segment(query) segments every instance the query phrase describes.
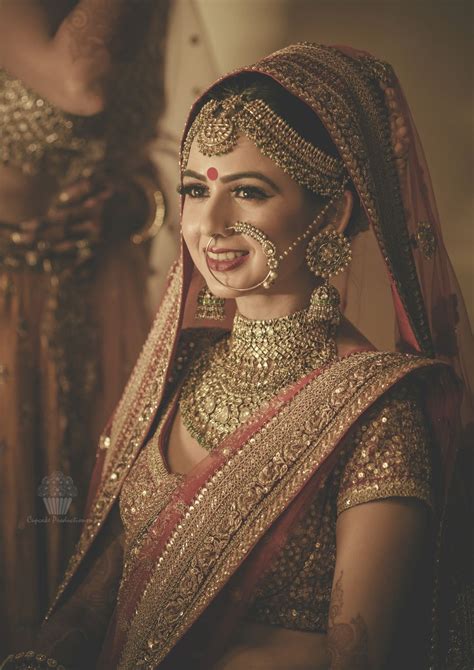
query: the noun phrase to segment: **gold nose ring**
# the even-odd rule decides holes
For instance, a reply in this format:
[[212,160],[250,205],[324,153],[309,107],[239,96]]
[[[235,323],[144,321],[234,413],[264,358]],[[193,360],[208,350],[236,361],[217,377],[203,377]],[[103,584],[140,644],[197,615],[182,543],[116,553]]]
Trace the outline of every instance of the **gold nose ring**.
[[[244,288],[233,287],[223,283],[215,274],[208,264],[208,269],[213,278],[220,284],[225,287],[238,292],[246,292],[262,286],[267,290],[276,280],[278,275],[277,271],[279,263],[276,246],[268,237],[264,232],[247,222],[238,221],[232,226],[226,228],[226,230],[233,231],[250,237],[256,240],[261,246],[269,269],[265,277],[259,282],[252,286]],[[206,256],[208,251],[216,236],[211,236],[205,250]]]

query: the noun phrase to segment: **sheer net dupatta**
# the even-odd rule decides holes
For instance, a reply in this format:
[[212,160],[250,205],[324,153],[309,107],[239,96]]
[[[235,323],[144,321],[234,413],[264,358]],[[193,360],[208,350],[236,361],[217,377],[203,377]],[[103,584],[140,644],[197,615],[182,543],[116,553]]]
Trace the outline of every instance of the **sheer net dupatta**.
[[352,240],[353,260],[347,272],[338,281],[345,315],[381,350],[396,350],[440,358],[452,366],[463,383],[462,414],[463,442],[467,444],[474,415],[471,392],[474,368],[472,335],[463,299],[445,248],[428,169],[418,135],[399,83],[391,66],[362,51],[343,46],[333,47],[301,42],[271,54],[243,72],[255,72],[270,77],[308,105],[324,124],[344,161],[348,173],[360,199],[361,207],[355,222],[361,232]]
[[[431,346],[431,353],[452,366],[464,385],[462,412],[463,427],[471,431],[474,414],[472,391],[474,376],[474,346],[472,332],[463,297],[444,244],[441,226],[427,163],[418,133],[400,83],[390,66],[374,59],[368,54],[341,46],[348,55],[365,59],[370,63],[379,86],[384,93],[390,119],[392,148],[400,186],[400,191],[408,237],[422,293],[426,319],[425,329],[430,332]],[[345,314],[382,349],[403,349],[411,348],[404,328],[401,334],[399,322],[403,309],[396,296],[391,300],[392,283],[383,258],[377,251],[377,242],[372,228],[362,224],[364,231],[353,240],[353,262],[340,281]],[[423,351],[419,344],[414,348]]]
[[[391,128],[391,146],[400,187],[400,193],[408,239],[424,304],[424,327],[431,337],[431,351],[418,339],[415,349],[449,363],[457,374],[459,385],[442,376],[432,393],[426,396],[427,409],[440,456],[438,501],[439,527],[436,536],[431,645],[431,662],[435,668],[467,667],[474,662],[469,630],[472,619],[472,546],[465,544],[465,532],[472,522],[472,484],[470,480],[473,469],[474,407],[472,393],[474,374],[474,350],[472,332],[462,294],[443,241],[442,230],[427,163],[418,133],[401,86],[391,67],[367,54],[342,46],[343,53],[366,62],[384,95]],[[386,273],[386,263],[381,255],[376,253],[377,244],[373,226],[353,240],[353,262],[340,283],[346,316],[374,342],[388,349],[413,350],[413,334],[410,330],[410,320],[392,277]]]
[[[426,162],[414,123],[399,83],[391,67],[367,53],[346,47],[332,47],[303,43],[282,49],[241,72],[261,74],[271,78],[308,105],[324,124],[341,156],[361,202],[359,226],[362,230],[353,241],[353,262],[340,284],[345,314],[377,347],[439,358],[451,365],[461,383],[459,389],[447,382],[439,384],[428,408],[439,451],[439,514],[438,555],[449,546],[459,548],[459,558],[470,560],[461,546],[463,532],[449,534],[447,516],[455,517],[458,531],[464,529],[469,522],[466,501],[466,467],[455,467],[455,463],[470,459],[471,450],[461,448],[472,442],[473,409],[472,404],[473,355],[472,336],[463,299],[443,243],[441,228]],[[447,632],[449,628],[460,630],[467,622],[466,614],[464,624],[454,621],[465,599],[466,568],[452,554],[441,559],[438,581],[440,592],[449,583],[453,587],[443,606],[436,606],[433,641],[441,645],[436,655],[441,666],[456,644]],[[188,128],[202,102],[198,101],[191,112]],[[462,645],[467,649],[466,635]]]

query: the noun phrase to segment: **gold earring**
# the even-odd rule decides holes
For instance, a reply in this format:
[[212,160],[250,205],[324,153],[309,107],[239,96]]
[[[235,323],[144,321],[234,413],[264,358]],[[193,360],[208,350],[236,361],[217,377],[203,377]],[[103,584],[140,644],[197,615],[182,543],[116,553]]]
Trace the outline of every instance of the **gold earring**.
[[336,288],[329,283],[328,279],[346,269],[350,263],[352,254],[350,245],[346,237],[331,227],[322,231],[309,242],[306,251],[306,261],[309,268],[315,275],[323,278],[323,283],[314,290],[312,294],[309,311],[310,315],[315,321],[327,324],[331,326],[336,326],[340,323],[341,315],[339,307],[340,303],[340,295]]
[[314,237],[309,243],[306,250],[306,261],[309,268],[315,275],[327,279],[338,274],[347,268],[350,263],[352,256],[351,247],[346,237],[331,227],[322,231]]
[[221,321],[225,319],[225,299],[217,297],[215,297],[205,284],[200,290],[197,297],[197,305],[195,315],[196,319],[214,320]]
[[340,296],[338,290],[325,279],[322,284],[313,290],[311,297],[310,304],[308,312],[311,319],[319,323],[324,323],[330,326],[335,326],[339,325],[341,319],[340,304]]

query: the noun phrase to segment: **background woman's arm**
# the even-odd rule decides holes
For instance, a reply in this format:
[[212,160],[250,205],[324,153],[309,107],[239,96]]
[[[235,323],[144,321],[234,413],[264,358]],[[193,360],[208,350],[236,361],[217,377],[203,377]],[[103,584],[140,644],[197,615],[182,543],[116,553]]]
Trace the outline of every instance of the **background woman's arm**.
[[75,3],[62,2],[67,11],[57,24],[58,3],[52,0],[0,0],[0,66],[19,78],[28,86],[66,112],[82,115],[91,115],[101,112],[105,105],[107,80],[112,71],[116,49],[121,43],[121,34],[130,33],[130,21],[138,16],[147,3],[138,4],[125,0],[81,0]]

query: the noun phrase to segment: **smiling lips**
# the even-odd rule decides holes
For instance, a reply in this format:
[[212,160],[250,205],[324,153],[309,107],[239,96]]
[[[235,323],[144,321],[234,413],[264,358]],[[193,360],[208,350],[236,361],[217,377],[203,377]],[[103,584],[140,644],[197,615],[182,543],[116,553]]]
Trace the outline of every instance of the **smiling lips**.
[[248,251],[235,250],[231,249],[213,249],[215,250],[208,249],[206,256],[207,263],[211,270],[222,272],[228,271],[239,267],[244,263],[248,256]]
[[229,250],[220,250],[216,252],[209,250],[207,253],[208,257],[217,260],[233,260],[248,253],[247,251]]

